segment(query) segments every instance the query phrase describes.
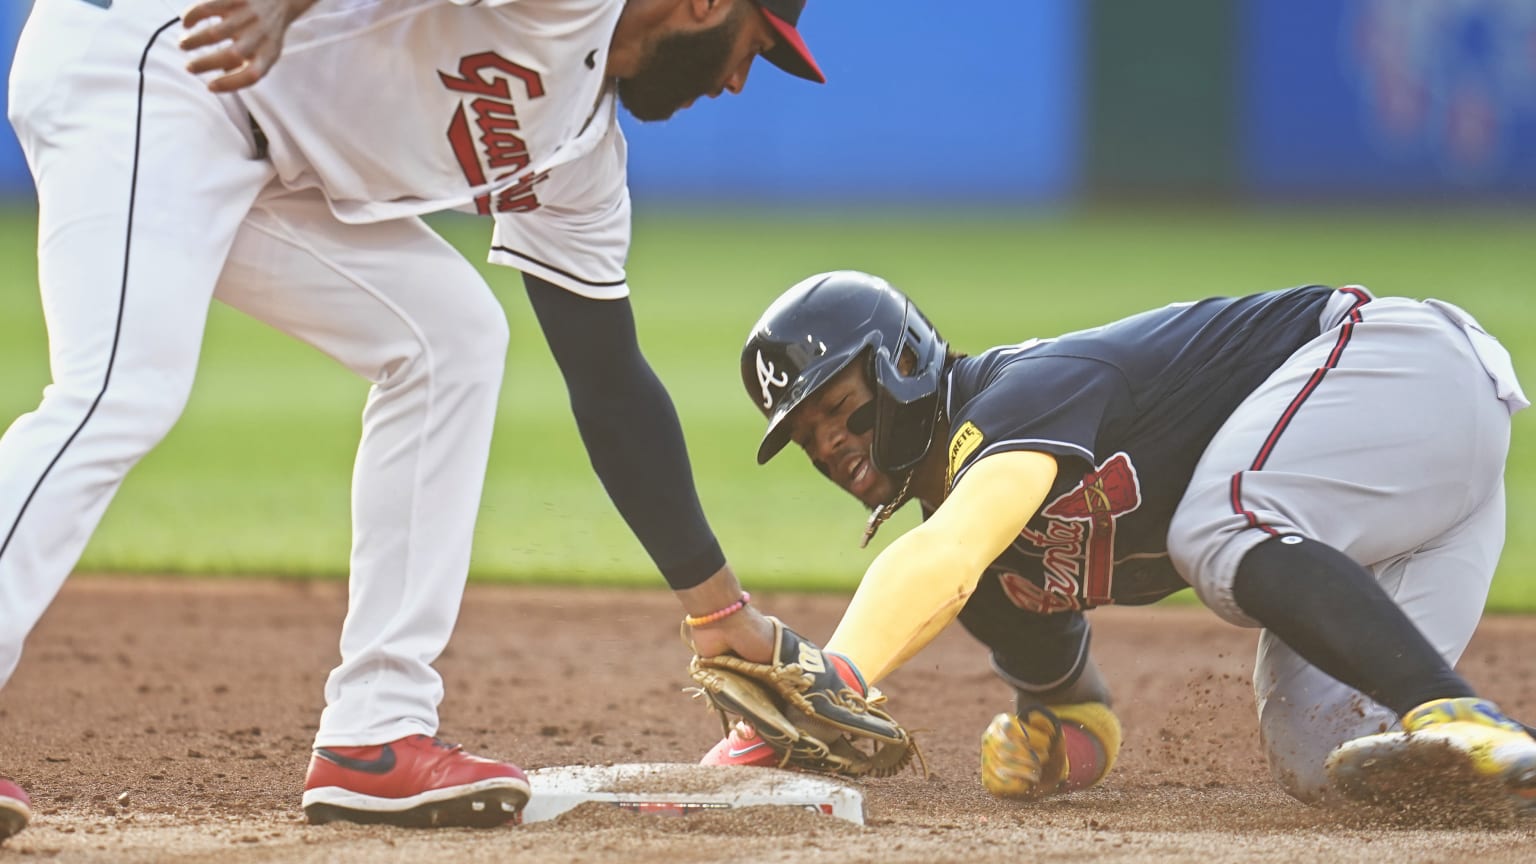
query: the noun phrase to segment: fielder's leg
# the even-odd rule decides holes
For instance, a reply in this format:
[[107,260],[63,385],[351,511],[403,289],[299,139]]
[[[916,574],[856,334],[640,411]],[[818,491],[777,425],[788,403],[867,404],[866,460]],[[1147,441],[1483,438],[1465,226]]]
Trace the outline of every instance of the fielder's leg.
[[317,194],[273,192],[258,202],[237,240],[218,290],[219,299],[315,346],[372,383],[352,482],[354,531],[348,613],[341,634],[341,663],[331,674],[303,803],[313,822],[341,819],[423,825],[498,824],[514,816],[529,794],[522,772],[513,765],[475,758],[435,740],[443,684],[433,665],[452,633],[464,588],[509,336],[504,313],[475,268],[417,218],[363,226],[338,223]]
[[16,667],[24,639],[62,585],[127,471],[164,436],[181,412],[193,380],[208,304],[227,249],[247,208],[271,173],[267,164],[249,159],[250,145],[222,102],[185,71],[174,13],[155,4],[118,3],[110,10],[79,2],[39,3],[31,14],[11,72],[11,119],[37,182],[39,279],[49,337],[52,380],[36,410],[17,419],[0,440],[0,686]]

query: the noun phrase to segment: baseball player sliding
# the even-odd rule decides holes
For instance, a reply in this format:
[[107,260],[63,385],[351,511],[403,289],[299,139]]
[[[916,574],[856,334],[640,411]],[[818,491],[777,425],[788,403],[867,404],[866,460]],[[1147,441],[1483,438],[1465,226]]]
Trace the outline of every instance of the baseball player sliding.
[[[1274,776],[1294,797],[1314,802],[1333,792],[1374,799],[1416,779],[1423,748],[1450,748],[1484,782],[1500,783],[1519,807],[1536,811],[1536,740],[1452,671],[1477,625],[1505,536],[1504,471],[1512,414],[1527,407],[1506,350],[1467,313],[1445,302],[1374,297],[1361,287],[1313,287],[1171,305],[1086,331],[993,348],[971,358],[952,350],[908,298],[874,275],[837,271],[810,277],[776,299],[751,331],[740,362],[745,391],[768,418],[759,463],[795,442],[822,474],[874,510],[869,533],[909,498],[920,502],[925,520],[875,558],[825,652],[848,656],[873,684],[901,665],[955,618],[991,649],[995,670],[1017,693],[1016,712],[997,716],[981,738],[981,780],[995,795],[1027,797],[1092,785],[1113,767],[1122,736],[1107,685],[1089,658],[1085,610],[1107,603],[1147,604],[1190,585],[1213,612],[1239,626],[1262,627],[1253,682],[1262,738]],[[759,764],[775,757],[740,724],[704,761]]]
[[[624,140],[615,118],[619,104],[643,120],[662,120],[701,97],[740,92],[758,55],[802,78],[823,79],[796,29],[804,0],[203,0],[181,16],[181,0],[51,0],[34,6],[18,47],[10,83],[10,115],[36,180],[39,203],[39,276],[51,347],[52,382],[36,411],[18,418],[0,440],[0,685],[13,673],[25,638],[67,577],[123,477],[174,425],[192,385],[210,299],[217,298],[321,350],[371,383],[356,460],[349,607],[302,798],[309,818],[439,826],[506,823],[528,798],[528,783],[516,765],[472,756],[436,738],[443,682],[431,665],[447,643],[461,602],[508,338],[505,316],[478,272],[418,218],[453,207],[494,217],[491,260],[521,270],[534,309],[567,382],[579,427],[601,481],[690,614],[695,642],[706,653],[771,654],[764,618],[739,603],[743,593],[700,510],[675,410],[637,345],[624,265],[630,240]],[[0,780],[0,840],[23,828],[30,814],[24,791]]]

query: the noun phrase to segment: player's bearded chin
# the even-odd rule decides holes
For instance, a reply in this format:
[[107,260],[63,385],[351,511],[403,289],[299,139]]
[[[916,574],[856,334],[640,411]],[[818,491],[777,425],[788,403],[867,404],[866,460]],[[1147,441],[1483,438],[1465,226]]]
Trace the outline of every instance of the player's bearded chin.
[[730,55],[744,22],[745,4],[737,4],[729,15],[717,25],[703,30],[667,34],[657,41],[637,74],[618,81],[617,90],[620,102],[636,120],[648,122],[666,120],[690,101],[710,91],[724,78]]

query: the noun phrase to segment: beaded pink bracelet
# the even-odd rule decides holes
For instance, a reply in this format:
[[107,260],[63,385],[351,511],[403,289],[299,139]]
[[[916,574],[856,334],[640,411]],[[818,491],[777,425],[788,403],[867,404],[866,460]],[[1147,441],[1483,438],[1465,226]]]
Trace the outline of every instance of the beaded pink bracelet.
[[751,596],[749,592],[743,591],[742,596],[735,602],[714,612],[701,616],[685,616],[685,623],[691,627],[703,626],[723,619],[739,611],[747,606],[750,601]]

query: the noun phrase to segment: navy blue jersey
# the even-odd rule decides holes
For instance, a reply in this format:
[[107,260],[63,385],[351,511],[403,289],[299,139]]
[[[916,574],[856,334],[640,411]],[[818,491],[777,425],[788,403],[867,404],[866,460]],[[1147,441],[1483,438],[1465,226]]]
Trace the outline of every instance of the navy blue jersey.
[[[1046,501],[1011,547],[995,560],[960,620],[993,650],[998,669],[1017,684],[1048,684],[1080,667],[1088,634],[1079,612],[1106,603],[1147,604],[1187,586],[1169,562],[1165,543],[1169,524],[1203,450],[1232,411],[1297,349],[1320,333],[1319,319],[1333,288],[1308,286],[1277,292],[1172,305],[1079,333],[996,348],[956,362],[949,373],[946,412],[950,420],[949,484],[959,482],[972,464],[988,455],[1013,450],[1043,451],[1058,457],[1059,473]],[[1038,639],[1053,632],[1057,650],[1043,651]]]

